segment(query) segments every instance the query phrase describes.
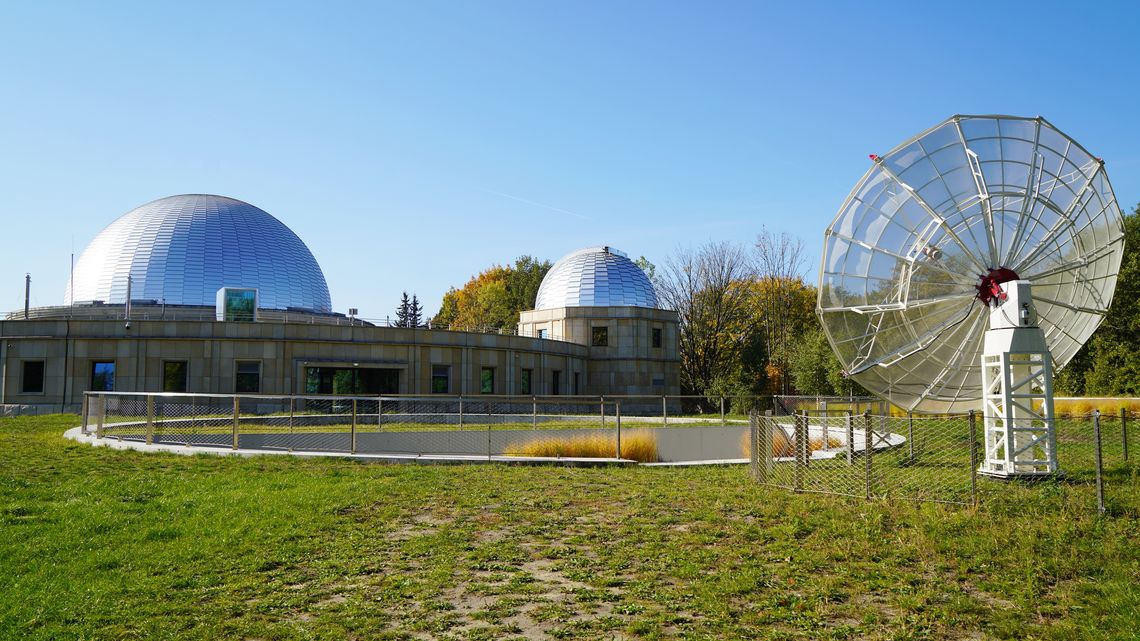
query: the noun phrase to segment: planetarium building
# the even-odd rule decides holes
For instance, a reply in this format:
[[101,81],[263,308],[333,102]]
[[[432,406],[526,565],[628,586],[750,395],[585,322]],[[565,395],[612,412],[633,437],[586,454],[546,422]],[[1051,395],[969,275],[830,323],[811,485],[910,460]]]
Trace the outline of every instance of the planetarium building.
[[486,333],[436,328],[400,328],[374,325],[334,311],[324,273],[304,242],[283,223],[252,204],[221,196],[197,194],[166,197],[138,207],[113,221],[91,241],[77,262],[60,306],[13,312],[0,322],[0,405],[6,412],[80,411],[85,391],[356,395],[483,394],[536,396],[559,395],[678,395],[678,316],[660,307],[648,278],[625,254],[610,247],[585,248],[560,258],[541,283],[535,310],[521,313],[516,333]]

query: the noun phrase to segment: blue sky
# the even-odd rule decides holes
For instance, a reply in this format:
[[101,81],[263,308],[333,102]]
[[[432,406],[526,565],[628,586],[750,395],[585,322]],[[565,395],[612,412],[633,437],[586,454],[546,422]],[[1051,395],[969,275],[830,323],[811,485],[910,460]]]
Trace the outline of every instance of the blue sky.
[[528,254],[552,260],[581,246],[607,244],[663,264],[677,248],[719,239],[751,243],[762,227],[802,237],[808,251],[807,277],[814,282],[824,229],[870,162],[866,154],[883,151],[955,113],[1041,114],[1105,161],[1119,200],[1127,211],[1140,200],[1140,49],[1135,45],[1140,5],[1036,2],[927,3],[817,2],[452,2],[287,3],[283,2],[6,2],[0,5],[0,213],[5,237],[0,257],[0,309],[22,308],[24,272],[33,273],[32,305],[61,304],[70,258],[116,217],[152,199],[179,193],[218,193],[251,202],[287,223],[308,245],[323,267],[337,311],[356,306],[369,319],[392,315],[402,290],[417,293],[433,313],[443,293],[483,268]]

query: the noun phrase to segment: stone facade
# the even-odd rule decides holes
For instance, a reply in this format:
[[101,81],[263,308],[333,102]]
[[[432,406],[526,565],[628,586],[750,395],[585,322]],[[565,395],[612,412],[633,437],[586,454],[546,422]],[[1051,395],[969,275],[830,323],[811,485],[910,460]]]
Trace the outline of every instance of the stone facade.
[[676,395],[680,394],[679,375],[679,327],[676,313],[668,310],[629,306],[609,307],[567,307],[527,311],[520,314],[519,335],[556,337],[588,348],[585,379],[580,383],[580,393],[591,395]]
[[[447,395],[484,393],[483,369],[490,369],[491,393],[536,395],[571,394],[574,377],[587,378],[590,348],[569,342],[508,335],[356,325],[309,324],[298,322],[228,322],[165,320],[117,320],[52,320],[42,319],[0,321],[0,406],[31,406],[32,411],[79,411],[84,393],[96,384],[96,363],[113,363],[113,390],[128,392],[164,392],[167,363],[184,363],[186,393],[238,393],[239,366],[256,369],[256,393],[282,395],[312,393],[306,389],[308,368],[367,369],[394,370],[395,387],[383,393],[409,395],[432,393],[432,371],[445,371]],[[521,371],[529,369],[530,391],[525,389]],[[552,387],[557,376],[559,389]]]

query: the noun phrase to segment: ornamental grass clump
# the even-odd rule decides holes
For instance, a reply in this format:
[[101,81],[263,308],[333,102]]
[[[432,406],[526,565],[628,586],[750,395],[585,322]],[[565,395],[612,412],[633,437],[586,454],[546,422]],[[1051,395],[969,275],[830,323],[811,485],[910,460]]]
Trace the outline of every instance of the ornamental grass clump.
[[[617,440],[614,435],[597,434],[560,437],[543,437],[509,444],[504,450],[504,455],[525,457],[612,458],[616,457]],[[642,462],[657,462],[659,459],[655,435],[643,430],[623,432],[621,442],[621,458]]]
[[[790,457],[794,456],[793,442],[782,429],[774,429],[772,439],[772,457],[777,458]],[[745,432],[741,439],[741,449],[746,459],[750,456],[751,435]],[[824,448],[822,437],[814,437],[809,439],[809,451],[813,452]],[[829,436],[827,440],[827,449],[843,447],[844,441],[836,436]]]

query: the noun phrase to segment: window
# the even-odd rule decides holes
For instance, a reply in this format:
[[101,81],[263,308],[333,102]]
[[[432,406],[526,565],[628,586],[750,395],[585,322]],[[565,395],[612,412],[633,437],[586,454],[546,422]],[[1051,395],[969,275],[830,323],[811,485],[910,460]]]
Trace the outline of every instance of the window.
[[399,385],[399,370],[391,368],[317,366],[305,368],[305,392],[312,394],[350,395],[377,395],[398,393]]
[[487,368],[485,367],[481,369],[480,380],[480,392],[484,394],[490,394],[494,393],[494,368]]
[[32,394],[40,394],[44,392],[45,367],[44,361],[24,361],[22,365],[21,393]]
[[163,364],[163,392],[187,392],[187,373],[188,365],[187,361],[165,361]]
[[433,365],[431,376],[431,392],[434,394],[447,394],[449,391],[449,385],[450,365]]
[[651,333],[652,348],[662,348],[662,328],[652,328]]
[[572,379],[572,395],[579,395],[579,373],[574,371]]
[[591,345],[598,347],[608,345],[608,327],[591,327]]
[[90,389],[94,391],[113,391],[115,386],[115,361],[92,361],[91,374]]
[[521,372],[519,382],[519,394],[532,394],[532,377],[533,369],[522,369]]
[[537,332],[537,337],[541,339],[544,339],[548,337],[548,330],[546,329],[538,329]]
[[235,393],[260,393],[261,361],[237,361],[235,365],[235,383],[234,387]]
[[551,394],[556,395],[560,394],[560,379],[561,371],[555,369],[552,373],[551,384]]

